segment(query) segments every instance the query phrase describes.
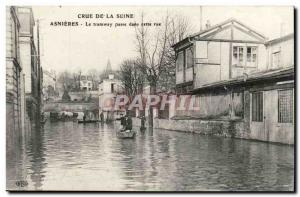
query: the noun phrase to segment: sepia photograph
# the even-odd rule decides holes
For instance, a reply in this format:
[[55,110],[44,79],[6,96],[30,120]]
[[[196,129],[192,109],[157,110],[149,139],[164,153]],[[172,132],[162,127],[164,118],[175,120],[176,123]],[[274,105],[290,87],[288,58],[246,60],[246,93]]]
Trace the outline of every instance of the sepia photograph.
[[296,192],[296,169],[295,149],[296,145],[295,70],[295,36],[294,32],[295,8],[291,6],[210,6],[206,5],[190,6],[85,6],[58,5],[54,6],[6,5],[5,32],[6,96],[6,190],[15,192],[24,191],[85,191],[108,192]]

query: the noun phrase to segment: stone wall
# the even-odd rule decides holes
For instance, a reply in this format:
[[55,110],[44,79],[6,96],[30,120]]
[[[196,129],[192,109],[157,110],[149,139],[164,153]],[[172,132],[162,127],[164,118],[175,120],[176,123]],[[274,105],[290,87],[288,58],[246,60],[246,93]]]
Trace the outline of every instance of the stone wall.
[[93,99],[97,99],[98,100],[99,98],[98,91],[81,91],[79,92],[69,92],[69,94],[71,98],[72,101],[81,101],[88,100],[89,97]]
[[44,104],[44,111],[47,112],[59,112],[63,111],[76,112],[93,111],[98,109],[97,103],[88,102],[90,103],[84,102],[49,102]]
[[[240,120],[231,121],[227,120],[180,120],[158,119],[154,119],[154,128],[178,131],[194,133],[202,134],[207,135],[212,135],[228,137],[244,138],[248,138],[248,136],[246,132],[245,134],[244,127],[244,121]],[[133,125],[139,127],[140,127],[140,119],[136,118],[133,118]],[[147,122],[146,120],[146,124],[147,126]]]
[[[281,141],[269,139],[269,140],[263,139],[265,138],[254,137],[249,129],[249,123],[243,119],[235,120],[182,120],[160,119],[154,119],[154,128],[159,129],[171,130],[176,131],[195,133],[206,135],[210,135],[228,137],[232,138],[249,139],[263,141],[274,142],[278,142],[286,144],[293,144],[293,142],[281,140]],[[140,119],[136,118],[132,118],[133,120],[133,125],[139,128],[141,123]],[[147,120],[146,125],[147,127]]]
[[186,132],[197,133],[207,135],[212,135],[228,137],[240,137],[244,136],[243,131],[244,133],[244,130],[239,128],[243,128],[243,121],[239,121],[217,120],[173,120],[159,119],[155,119],[154,127],[157,128],[171,130],[177,130]]

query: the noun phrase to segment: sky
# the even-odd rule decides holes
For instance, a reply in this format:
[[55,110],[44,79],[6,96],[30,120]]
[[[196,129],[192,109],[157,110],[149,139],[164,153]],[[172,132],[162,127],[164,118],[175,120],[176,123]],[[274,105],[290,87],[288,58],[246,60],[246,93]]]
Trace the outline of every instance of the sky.
[[[59,72],[67,70],[72,71],[80,70],[87,72],[94,69],[101,70],[105,69],[109,58],[113,69],[118,69],[121,63],[125,59],[137,57],[135,38],[135,29],[132,27],[86,27],[84,22],[109,23],[122,23],[139,22],[141,12],[145,13],[145,22],[161,22],[166,13],[181,15],[187,18],[192,28],[192,34],[200,30],[200,6],[149,6],[147,7],[127,6],[120,7],[114,6],[33,6],[33,11],[35,20],[40,19],[40,31],[41,63],[43,68],[47,70],[51,69]],[[263,34],[270,39],[278,38],[282,28],[285,34],[293,32],[294,17],[293,12],[293,7],[283,6],[263,6],[241,7],[217,6],[202,6],[202,23],[203,28],[208,19],[211,25],[217,24],[229,18],[235,18],[245,24]],[[133,14],[133,18],[122,19],[110,18],[100,18],[84,19],[78,18],[78,14],[95,14],[113,15],[120,14]],[[56,21],[78,21],[80,25],[76,27],[72,27],[50,26],[50,23]],[[150,27],[154,32],[156,27]]]

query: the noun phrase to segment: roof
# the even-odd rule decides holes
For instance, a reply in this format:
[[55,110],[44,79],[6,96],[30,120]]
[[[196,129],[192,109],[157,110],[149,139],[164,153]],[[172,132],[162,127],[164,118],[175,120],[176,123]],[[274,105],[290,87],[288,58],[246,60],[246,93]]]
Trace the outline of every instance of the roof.
[[247,77],[243,76],[238,77],[227,80],[224,80],[212,83],[206,84],[205,83],[202,87],[191,90],[190,92],[196,92],[203,89],[220,87],[225,86],[229,86],[246,84],[248,83],[261,81],[264,80],[280,78],[287,77],[293,77],[294,75],[294,68],[293,66],[291,67],[283,68],[270,70],[257,72],[255,73],[249,74]]
[[172,47],[175,47],[181,44],[186,42],[192,38],[197,37],[195,36],[200,36],[215,29],[217,29],[227,24],[232,23],[236,23],[241,26],[247,29],[251,32],[255,34],[264,40],[268,39],[261,33],[246,25],[240,21],[234,18],[230,18],[222,22],[212,26],[209,28],[203,30],[194,34],[190,35],[184,39],[174,44]]
[[108,82],[106,81],[119,83],[123,82],[119,79],[115,78],[112,79],[107,78],[103,79],[99,82],[99,85],[103,83],[104,82]]
[[197,33],[191,35],[191,37],[199,36],[200,35],[210,31],[224,25],[235,22],[236,23],[248,29],[258,35],[264,39],[266,39],[266,37],[261,33],[246,25],[240,21],[234,18],[230,18],[222,22],[212,26],[209,28],[201,31]]
[[294,33],[289,33],[291,34],[288,34],[284,36],[274,39],[267,41],[266,44],[267,45],[278,43],[289,39],[293,39],[294,37]]

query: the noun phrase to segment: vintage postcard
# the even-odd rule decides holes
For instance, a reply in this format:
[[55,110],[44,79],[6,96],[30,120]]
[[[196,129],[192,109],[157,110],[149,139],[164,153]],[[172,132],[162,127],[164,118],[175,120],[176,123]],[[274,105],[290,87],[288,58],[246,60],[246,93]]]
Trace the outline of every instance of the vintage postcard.
[[28,6],[6,5],[6,190],[11,191],[101,191],[220,192],[295,192],[295,71],[294,6],[55,6]]

